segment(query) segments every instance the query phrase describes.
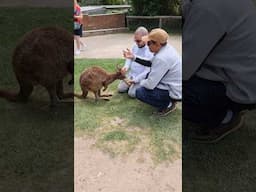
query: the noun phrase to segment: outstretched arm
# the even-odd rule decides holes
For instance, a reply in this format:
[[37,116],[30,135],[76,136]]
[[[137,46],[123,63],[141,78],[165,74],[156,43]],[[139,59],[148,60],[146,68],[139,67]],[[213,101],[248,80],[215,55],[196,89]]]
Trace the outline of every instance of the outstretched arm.
[[149,67],[151,67],[152,63],[150,60],[143,59],[137,56],[135,58],[135,62],[136,62],[142,65]]
[[151,61],[141,57],[139,57],[135,55],[130,51],[132,50],[127,49],[123,51],[123,54],[126,59],[130,59],[133,60],[138,63],[145,66],[150,67],[151,67],[152,63]]

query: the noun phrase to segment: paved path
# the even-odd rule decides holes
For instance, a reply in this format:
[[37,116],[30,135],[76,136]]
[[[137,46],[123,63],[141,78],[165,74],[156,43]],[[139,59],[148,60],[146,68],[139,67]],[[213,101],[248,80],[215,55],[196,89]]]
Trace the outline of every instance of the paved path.
[[[120,33],[118,34],[112,34],[96,36],[84,37],[83,36],[82,40],[87,46],[85,50],[78,56],[75,57],[77,58],[122,58],[122,50],[127,48],[131,48],[134,42],[133,39],[133,34],[131,33]],[[179,53],[181,53],[182,48],[181,43],[181,36],[175,35],[170,37],[169,42],[172,45],[176,48]]]

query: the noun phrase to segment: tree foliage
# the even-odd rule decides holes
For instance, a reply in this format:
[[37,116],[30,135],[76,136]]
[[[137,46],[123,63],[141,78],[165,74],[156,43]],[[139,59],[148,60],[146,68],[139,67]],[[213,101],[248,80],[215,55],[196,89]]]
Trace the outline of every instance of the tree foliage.
[[181,13],[181,0],[149,0],[151,1],[145,0],[131,0],[131,2],[133,9],[133,14],[136,15],[150,16],[161,15],[180,15]]

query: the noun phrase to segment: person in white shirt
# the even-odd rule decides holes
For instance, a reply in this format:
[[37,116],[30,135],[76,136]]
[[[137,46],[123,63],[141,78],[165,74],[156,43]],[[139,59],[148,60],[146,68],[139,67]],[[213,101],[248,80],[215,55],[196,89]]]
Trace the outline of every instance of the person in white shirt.
[[[140,84],[141,80],[145,79],[150,70],[150,67],[144,66],[131,59],[126,59],[125,64],[122,69],[123,73],[127,73],[127,80],[125,81],[121,81],[118,86],[118,92],[121,93],[127,92],[130,97],[134,98],[135,96],[136,89],[140,87],[139,83]],[[139,56],[139,57],[149,61],[153,58],[153,53],[151,53],[148,47],[145,42],[142,41],[142,37],[146,35],[148,35],[148,30],[144,27],[138,27],[134,34],[134,39],[135,43],[132,48],[132,51],[134,55]]]

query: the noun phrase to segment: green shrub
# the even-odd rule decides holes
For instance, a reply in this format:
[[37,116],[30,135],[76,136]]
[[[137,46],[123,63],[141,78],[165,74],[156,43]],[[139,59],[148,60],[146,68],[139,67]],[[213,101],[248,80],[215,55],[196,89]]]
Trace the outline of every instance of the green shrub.
[[159,15],[181,15],[181,1],[179,0],[153,0],[149,1],[145,0],[132,0],[131,2],[133,9],[133,10],[132,14],[135,15],[152,16]]
[[[135,31],[139,26],[143,26],[147,28],[149,31],[155,28],[158,28],[159,26],[159,19],[129,19],[128,24],[129,30],[131,31]],[[171,33],[176,33],[181,34],[181,29],[182,31],[181,24],[181,19],[175,19],[169,18],[171,19],[164,19],[162,22],[162,28],[168,32]]]

